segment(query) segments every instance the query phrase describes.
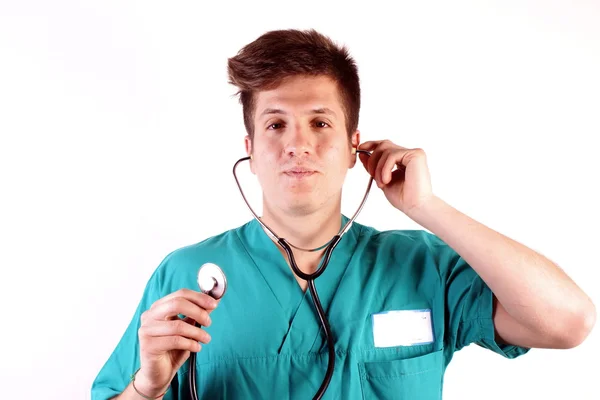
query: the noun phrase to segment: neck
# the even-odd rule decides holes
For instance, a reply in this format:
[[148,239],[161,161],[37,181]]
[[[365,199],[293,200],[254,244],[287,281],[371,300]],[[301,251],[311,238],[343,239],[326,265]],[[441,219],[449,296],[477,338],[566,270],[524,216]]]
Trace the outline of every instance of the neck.
[[341,203],[338,201],[330,205],[325,205],[318,210],[310,213],[289,214],[280,209],[273,207],[266,202],[263,202],[263,216],[260,218],[281,238],[285,238],[287,242],[304,249],[312,249],[322,246],[328,242],[337,234],[341,228]]

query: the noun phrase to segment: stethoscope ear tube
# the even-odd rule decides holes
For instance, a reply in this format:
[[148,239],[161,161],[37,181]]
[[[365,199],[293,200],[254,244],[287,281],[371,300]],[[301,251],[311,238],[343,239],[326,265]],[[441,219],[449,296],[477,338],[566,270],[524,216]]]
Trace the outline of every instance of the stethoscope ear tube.
[[[242,197],[247,207],[253,216],[266,232],[274,241],[279,242],[281,238],[264,222],[260,218],[253,209],[245,195],[237,176],[237,168],[239,164],[245,161],[251,160],[253,156],[246,156],[236,161],[232,169],[235,181]],[[373,177],[370,177],[365,193],[361,202],[355,213],[352,216],[338,234],[341,238],[350,228],[356,218],[363,208],[370,192],[373,181]],[[306,249],[298,247],[288,242],[286,242],[289,246],[303,251],[312,252],[320,250],[330,245],[334,238],[329,242],[316,248],[310,249]],[[365,150],[353,149],[353,154],[364,154],[371,157],[371,152]]]
[[[268,225],[263,222],[255,212],[249,203],[244,193],[236,173],[237,166],[244,161],[251,160],[253,156],[247,156],[239,159],[233,166],[233,173],[236,183],[244,201],[252,214],[268,235],[283,248],[288,258],[291,267],[294,272],[299,278],[307,281],[309,290],[314,302],[321,325],[325,332],[328,348],[328,366],[324,379],[313,400],[317,400],[321,399],[330,383],[333,374],[335,363],[335,350],[333,336],[327,319],[316,290],[314,280],[324,272],[330,260],[332,252],[339,243],[342,237],[349,229],[366,202],[373,180],[371,176],[366,191],[358,208],[354,214],[347,222],[337,235],[324,245],[313,249],[305,249],[299,248],[279,237]],[[326,247],[325,253],[320,266],[313,274],[305,274],[298,268],[293,254],[292,247],[305,251],[311,252],[320,250]],[[195,353],[192,353],[193,361],[190,366],[190,392],[192,399],[197,400],[195,376]],[[364,154],[370,156],[371,152],[353,148],[352,154]],[[210,282],[210,279],[202,278],[203,282]]]

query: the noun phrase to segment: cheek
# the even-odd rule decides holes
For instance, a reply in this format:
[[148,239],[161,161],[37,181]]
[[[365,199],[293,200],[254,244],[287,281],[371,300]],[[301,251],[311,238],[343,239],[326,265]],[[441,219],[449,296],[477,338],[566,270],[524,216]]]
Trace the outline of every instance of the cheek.
[[268,149],[263,148],[258,150],[254,155],[254,168],[255,172],[261,181],[267,181],[272,179],[275,174],[277,170],[277,159],[276,154]]
[[322,149],[321,158],[328,166],[331,171],[338,171],[345,172],[348,167],[350,153],[350,150],[343,146],[335,144]]

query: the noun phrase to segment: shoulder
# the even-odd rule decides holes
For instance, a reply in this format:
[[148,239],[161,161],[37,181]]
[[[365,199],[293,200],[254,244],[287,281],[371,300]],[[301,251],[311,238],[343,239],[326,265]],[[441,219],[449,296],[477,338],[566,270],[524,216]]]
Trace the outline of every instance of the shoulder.
[[369,246],[381,246],[393,248],[404,249],[408,248],[434,252],[444,250],[447,246],[439,237],[423,229],[404,229],[384,230],[382,231],[370,226],[357,224],[360,229],[360,240]]
[[170,280],[178,275],[185,274],[191,270],[195,273],[200,265],[207,262],[217,262],[219,258],[232,252],[235,248],[240,246],[239,236],[242,231],[246,229],[249,223],[245,224],[206,238],[198,242],[176,248],[166,255],[156,269],[155,274],[162,280]]
[[365,225],[359,225],[360,229],[359,241],[365,253],[370,254],[373,259],[393,263],[399,262],[405,265],[410,265],[414,268],[434,267],[440,274],[444,274],[447,269],[458,261],[459,255],[436,235],[423,229],[403,229],[381,230]]

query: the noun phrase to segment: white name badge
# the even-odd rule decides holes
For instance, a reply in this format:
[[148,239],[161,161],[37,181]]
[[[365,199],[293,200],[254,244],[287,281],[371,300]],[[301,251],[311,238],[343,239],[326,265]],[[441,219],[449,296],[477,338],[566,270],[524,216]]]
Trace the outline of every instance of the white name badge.
[[430,309],[421,309],[419,310],[397,310],[384,312],[372,315],[374,343],[374,347],[414,346],[415,345],[433,343],[434,341]]

